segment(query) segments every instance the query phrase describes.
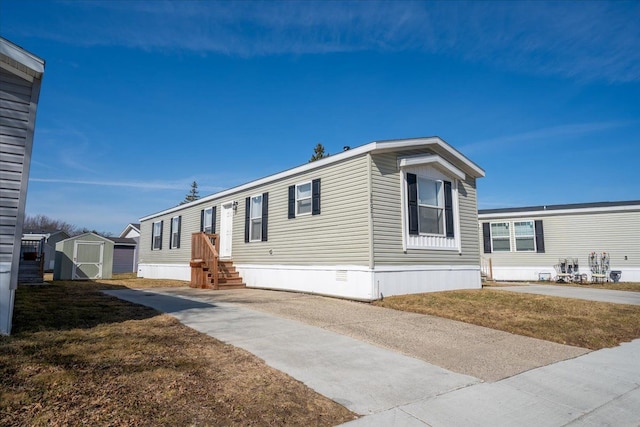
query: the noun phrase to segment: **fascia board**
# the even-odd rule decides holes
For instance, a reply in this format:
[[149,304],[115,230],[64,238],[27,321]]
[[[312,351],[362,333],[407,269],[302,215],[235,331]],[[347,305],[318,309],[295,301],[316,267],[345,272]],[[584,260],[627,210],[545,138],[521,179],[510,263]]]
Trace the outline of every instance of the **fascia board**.
[[466,174],[462,171],[438,155],[420,155],[416,156],[402,157],[398,159],[398,167],[401,168],[409,166],[434,164],[439,169],[444,169],[443,172],[447,172],[452,175],[461,180],[466,180]]
[[3,38],[0,38],[0,53],[32,70],[40,75],[44,73],[45,61]]
[[478,214],[478,218],[486,220],[495,219],[527,217],[565,215],[577,214],[594,213],[608,213],[617,212],[636,211],[640,212],[640,207],[636,205],[631,205],[627,206],[604,207],[590,208],[567,209],[547,210],[534,210],[530,211],[514,212]]

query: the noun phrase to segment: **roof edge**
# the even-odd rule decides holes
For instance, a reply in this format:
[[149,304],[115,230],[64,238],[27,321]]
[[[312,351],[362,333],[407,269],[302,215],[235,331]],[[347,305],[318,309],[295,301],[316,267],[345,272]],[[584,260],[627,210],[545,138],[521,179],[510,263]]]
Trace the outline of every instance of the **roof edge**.
[[31,53],[1,36],[0,39],[0,53],[25,66],[41,76],[44,72],[45,64],[45,60]]
[[539,214],[545,212],[549,213],[552,212],[571,211],[592,210],[594,209],[607,210],[618,208],[633,207],[638,206],[640,209],[640,200],[632,200],[628,201],[609,201],[601,202],[579,203],[569,204],[547,205],[520,207],[489,209],[478,209],[478,216],[488,216],[500,214],[508,214],[535,213]]

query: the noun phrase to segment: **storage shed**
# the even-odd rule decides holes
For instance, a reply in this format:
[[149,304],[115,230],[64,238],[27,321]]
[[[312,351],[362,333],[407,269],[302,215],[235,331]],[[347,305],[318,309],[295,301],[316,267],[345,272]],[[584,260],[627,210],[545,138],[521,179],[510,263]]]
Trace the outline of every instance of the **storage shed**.
[[114,252],[112,270],[113,274],[137,272],[137,261],[136,256],[137,242],[134,238],[109,237],[110,240],[114,242]]
[[114,242],[107,238],[98,235],[94,233],[86,233],[60,241],[56,245],[56,253],[54,273],[54,280],[76,280],[109,279],[112,277],[112,270],[114,255]]

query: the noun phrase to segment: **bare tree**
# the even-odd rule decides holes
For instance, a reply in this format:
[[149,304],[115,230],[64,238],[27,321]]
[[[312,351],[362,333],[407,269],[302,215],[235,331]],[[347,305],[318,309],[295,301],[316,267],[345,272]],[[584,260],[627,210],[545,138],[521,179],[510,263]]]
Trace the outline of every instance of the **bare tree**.
[[25,230],[40,232],[48,232],[60,230],[65,232],[71,236],[77,233],[78,229],[77,227],[64,221],[51,218],[41,214],[30,216],[28,214],[25,218],[23,228]]

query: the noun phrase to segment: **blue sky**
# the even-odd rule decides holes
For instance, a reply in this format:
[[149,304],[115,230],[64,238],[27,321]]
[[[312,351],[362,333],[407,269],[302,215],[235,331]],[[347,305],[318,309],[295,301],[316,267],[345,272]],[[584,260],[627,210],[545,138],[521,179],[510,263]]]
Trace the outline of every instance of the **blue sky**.
[[195,179],[202,196],[305,163],[319,141],[331,153],[377,140],[438,135],[486,170],[486,177],[478,181],[479,208],[640,199],[640,2],[361,2],[57,1],[0,0],[0,35],[47,60],[38,113],[26,214],[42,214],[83,227],[119,234],[128,223],[181,202]]

